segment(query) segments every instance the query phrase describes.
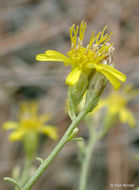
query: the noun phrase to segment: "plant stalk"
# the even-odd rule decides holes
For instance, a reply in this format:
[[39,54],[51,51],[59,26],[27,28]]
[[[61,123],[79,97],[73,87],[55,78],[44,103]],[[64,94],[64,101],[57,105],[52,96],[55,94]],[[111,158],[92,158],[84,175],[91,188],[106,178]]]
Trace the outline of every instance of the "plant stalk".
[[79,184],[79,190],[86,190],[86,188],[88,173],[89,167],[91,160],[92,155],[94,148],[95,145],[97,140],[95,136],[93,136],[95,135],[91,133],[90,136],[87,146],[85,150],[85,154],[81,165],[81,172]]
[[23,190],[30,190],[33,185],[37,180],[39,177],[46,169],[53,160],[63,147],[66,143],[69,136],[72,132],[73,130],[79,123],[84,117],[86,115],[86,111],[84,109],[77,117],[75,121],[73,121],[69,127],[60,141],[54,149],[50,154],[43,162],[33,175],[22,189]]
[[95,144],[105,136],[114,123],[116,118],[115,116],[112,116],[108,113],[107,112],[104,118],[104,124],[99,132],[95,132],[97,131],[93,128],[95,127],[88,124],[90,123],[87,123],[89,130],[89,138],[88,143],[86,147],[84,158],[81,166],[81,172],[79,184],[79,190],[86,190],[87,179],[89,167],[90,165],[91,159]]
[[54,159],[64,146],[68,141],[68,137],[70,136],[73,131],[74,128],[76,128],[80,121],[85,117],[88,112],[92,111],[97,104],[105,86],[104,81],[105,81],[103,76],[99,75],[96,74],[96,78],[94,82],[93,88],[89,87],[90,89],[90,96],[86,102],[86,103],[83,109],[75,119],[76,120],[73,120],[71,124],[68,128],[64,135],[61,139],[57,145],[49,155],[41,164],[39,168],[38,168],[34,174],[25,185],[26,186],[23,186],[22,190],[30,190],[33,185],[46,169]]

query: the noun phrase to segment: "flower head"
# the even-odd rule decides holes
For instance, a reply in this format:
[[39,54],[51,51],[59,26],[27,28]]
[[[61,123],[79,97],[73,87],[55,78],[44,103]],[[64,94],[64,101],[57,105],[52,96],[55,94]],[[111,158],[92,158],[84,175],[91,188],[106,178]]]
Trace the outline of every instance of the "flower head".
[[113,44],[110,43],[111,35],[113,33],[107,34],[105,33],[107,26],[105,26],[103,30],[96,35],[94,31],[93,30],[92,35],[88,45],[85,48],[83,45],[83,41],[86,28],[86,24],[83,20],[80,25],[80,27],[78,26],[73,25],[70,29],[71,47],[71,51],[67,52],[67,56],[64,55],[56,51],[51,50],[47,50],[44,54],[40,54],[36,56],[36,60],[43,61],[54,61],[63,62],[66,66],[70,64],[72,70],[66,79],[66,84],[72,86],[74,86],[78,81],[81,76],[81,73],[86,73],[89,79],[89,77],[92,72],[99,72],[107,78],[111,83],[116,90],[121,86],[121,85],[120,81],[125,83],[126,77],[124,74],[117,70],[113,68],[114,66],[112,61],[113,61],[112,57],[114,50]]
[[18,119],[20,121],[16,122],[10,121],[4,123],[3,126],[4,129],[9,130],[9,129],[14,130],[10,135],[9,138],[11,141],[15,141],[20,140],[26,136],[28,134],[37,133],[35,134],[42,133],[48,136],[54,140],[56,140],[58,137],[56,129],[53,126],[45,124],[50,118],[51,117],[47,114],[38,115],[38,107],[36,102],[28,102],[30,103],[25,102],[21,104]]
[[133,115],[131,111],[129,110],[128,105],[129,101],[135,97],[136,95],[137,97],[138,91],[136,89],[132,89],[134,88],[130,85],[127,85],[119,92],[112,91],[107,98],[100,100],[97,107],[93,110],[93,114],[105,107],[106,107],[107,111],[108,114],[112,116],[118,116],[119,120],[123,123],[127,123],[126,122],[132,127],[135,126],[135,120]]

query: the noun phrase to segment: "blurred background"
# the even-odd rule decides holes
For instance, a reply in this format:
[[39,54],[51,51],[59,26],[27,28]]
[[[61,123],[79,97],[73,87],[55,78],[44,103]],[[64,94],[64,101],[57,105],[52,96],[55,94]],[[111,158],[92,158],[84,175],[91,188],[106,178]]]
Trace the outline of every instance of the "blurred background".
[[[35,99],[39,100],[41,110],[46,111],[52,114],[52,118],[50,123],[57,126],[59,135],[62,136],[67,127],[71,122],[65,112],[65,101],[67,94],[67,87],[64,82],[69,69],[65,67],[62,63],[48,62],[35,62],[35,55],[44,52],[48,49],[51,49],[66,53],[70,48],[69,27],[73,24],[80,24],[81,20],[87,21],[87,30],[84,44],[87,44],[93,29],[97,32],[102,29],[104,25],[108,25],[108,31],[114,31],[112,38],[116,50],[115,52],[114,61],[118,69],[127,75],[127,82],[133,83],[135,87],[139,88],[139,29],[139,4],[137,0],[54,0],[0,0],[0,123],[10,120],[16,120],[16,116],[18,112],[18,104],[23,100],[30,100]],[[139,155],[139,120],[138,116],[139,108],[139,99],[137,98],[129,104],[137,122],[137,126],[134,130],[129,129],[127,125],[116,124],[107,136],[96,146],[93,157],[89,173],[88,184],[88,190],[102,190],[111,189],[110,183],[120,183],[135,184],[134,188],[139,185],[139,161],[135,160],[135,155]],[[77,147],[75,142],[69,142],[61,152],[45,173],[41,177],[32,189],[35,190],[41,189],[42,190],[77,190],[80,171],[80,162],[77,153]],[[13,143],[8,140],[9,131],[5,131],[0,127],[0,190],[7,190],[13,189],[12,185],[3,181],[3,176],[11,176],[12,168],[23,163],[24,153],[20,142]],[[57,142],[41,137],[41,139],[38,156],[45,158],[49,153]],[[84,122],[81,122],[79,136],[87,137],[87,132],[84,126]],[[40,164],[36,161],[34,161],[36,167]],[[123,188],[113,188],[116,190],[120,190]]]

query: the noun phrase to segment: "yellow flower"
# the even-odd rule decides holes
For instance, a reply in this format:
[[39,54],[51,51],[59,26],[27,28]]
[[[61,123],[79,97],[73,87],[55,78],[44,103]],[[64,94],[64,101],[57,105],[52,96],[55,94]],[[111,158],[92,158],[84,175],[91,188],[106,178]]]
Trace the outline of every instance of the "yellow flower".
[[28,102],[30,103],[25,102],[21,104],[20,108],[20,112],[18,118],[19,121],[17,122],[9,121],[4,123],[3,126],[4,129],[9,130],[9,129],[14,130],[10,135],[9,138],[12,141],[16,141],[21,139],[24,138],[25,135],[33,133],[39,134],[37,133],[42,133],[48,136],[54,140],[56,140],[58,137],[56,129],[53,126],[45,124],[50,118],[51,117],[47,114],[38,115],[38,107],[36,102]]
[[108,108],[107,109],[108,115],[109,113],[112,117],[113,116],[117,115],[119,119],[122,123],[126,123],[126,122],[130,125],[128,126],[134,127],[135,125],[135,121],[134,117],[132,113],[129,109],[128,107],[128,103],[132,98],[138,94],[138,91],[133,89],[131,85],[127,85],[119,92],[112,91],[108,97],[99,101],[98,105],[94,110],[92,113],[97,113],[97,111],[98,111],[104,107]]
[[108,34],[105,34],[105,29],[106,31],[107,26],[103,27],[105,28],[95,36],[95,32],[93,31],[91,38],[87,47],[83,47],[83,41],[84,35],[86,28],[86,23],[82,20],[80,27],[78,25],[76,28],[74,24],[70,29],[71,47],[71,51],[67,52],[67,56],[64,55],[56,51],[51,50],[47,50],[44,54],[40,54],[36,56],[36,60],[43,61],[55,61],[62,62],[66,65],[70,65],[72,70],[66,79],[66,84],[72,86],[74,86],[78,81],[81,75],[81,73],[85,73],[88,74],[88,79],[90,75],[90,73],[94,71],[99,72],[105,76],[111,83],[116,90],[118,90],[121,85],[120,81],[125,83],[126,77],[124,74],[117,70],[113,68],[112,57],[113,52],[114,50],[113,45],[109,43],[111,36],[112,33]]

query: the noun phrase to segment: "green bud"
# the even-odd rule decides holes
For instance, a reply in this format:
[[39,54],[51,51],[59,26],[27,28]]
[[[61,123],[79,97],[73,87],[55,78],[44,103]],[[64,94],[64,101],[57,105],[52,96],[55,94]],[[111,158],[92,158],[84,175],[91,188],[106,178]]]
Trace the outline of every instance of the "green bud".
[[[87,106],[87,112],[91,112],[97,105],[101,95],[103,94],[104,89],[106,86],[108,82],[108,81],[101,73],[97,73],[97,71],[93,76],[91,80],[90,81],[87,91],[86,96],[86,100],[85,104],[84,109],[86,109],[86,104]],[[93,100],[92,98],[93,96]],[[88,105],[89,103],[89,107]]]
[[82,72],[80,78],[77,83],[73,86],[72,87],[70,86],[68,90],[68,94],[69,106],[69,114],[72,120],[74,120],[76,117],[76,110],[78,105],[81,101],[86,90],[89,84],[89,79],[88,81],[89,75],[91,73]]

